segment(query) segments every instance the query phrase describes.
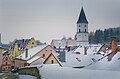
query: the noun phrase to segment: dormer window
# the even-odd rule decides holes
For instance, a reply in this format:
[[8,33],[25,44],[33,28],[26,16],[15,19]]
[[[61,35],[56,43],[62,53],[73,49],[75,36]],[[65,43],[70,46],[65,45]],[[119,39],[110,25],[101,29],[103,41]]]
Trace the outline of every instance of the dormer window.
[[34,42],[31,43],[34,44]]

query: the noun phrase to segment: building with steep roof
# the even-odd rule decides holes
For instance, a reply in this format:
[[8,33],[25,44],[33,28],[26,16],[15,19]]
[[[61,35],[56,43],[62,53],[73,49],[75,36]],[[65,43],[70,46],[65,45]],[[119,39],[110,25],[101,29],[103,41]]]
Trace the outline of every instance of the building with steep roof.
[[69,37],[68,39],[64,37],[60,40],[52,40],[51,45],[53,47],[57,50],[59,51],[60,49],[63,50],[69,50],[71,49],[67,49],[75,46],[77,46],[77,44],[75,40]]
[[2,62],[2,66],[1,66],[3,73],[4,71],[7,72],[11,71],[12,67],[12,62],[9,54],[8,51],[6,51],[3,53]]
[[10,56],[12,60],[16,58],[15,57],[19,56],[19,55],[25,51],[26,49],[30,49],[36,46],[37,46],[36,42],[37,41],[33,38],[29,39],[24,39],[14,40],[14,43],[13,41],[9,48],[9,50]]
[[82,45],[88,45],[89,44],[89,40],[88,25],[88,21],[85,14],[83,7],[82,6],[81,10],[77,23],[77,31],[75,35],[75,38],[74,39],[70,38],[66,39],[65,37],[60,40],[54,39],[53,41],[52,39],[51,46],[53,47],[57,49],[57,50],[61,49],[65,50],[67,46],[68,47],[73,47],[69,49],[71,49],[77,46]]
[[88,37],[89,37],[88,28],[88,23],[84,10],[82,6],[82,8],[77,22],[77,31],[75,37],[75,39],[77,43],[77,45],[82,45],[89,44]]

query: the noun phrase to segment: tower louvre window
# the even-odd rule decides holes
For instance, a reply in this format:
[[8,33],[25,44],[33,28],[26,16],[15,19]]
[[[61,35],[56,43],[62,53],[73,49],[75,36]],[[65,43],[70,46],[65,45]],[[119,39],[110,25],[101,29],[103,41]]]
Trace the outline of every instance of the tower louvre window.
[[85,31],[86,33],[86,28]]
[[81,31],[79,28],[79,33]]

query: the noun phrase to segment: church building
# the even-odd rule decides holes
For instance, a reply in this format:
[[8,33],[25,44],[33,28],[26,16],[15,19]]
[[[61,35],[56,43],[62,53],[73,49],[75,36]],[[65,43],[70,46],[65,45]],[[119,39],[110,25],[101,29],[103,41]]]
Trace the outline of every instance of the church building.
[[66,47],[73,47],[81,45],[88,45],[89,44],[89,40],[88,25],[88,21],[85,14],[83,7],[82,6],[81,10],[77,23],[77,31],[75,35],[75,38],[74,39],[70,38],[68,39],[64,38],[60,40],[56,39],[52,40],[51,45],[53,47],[57,49],[61,49],[59,48],[64,49],[66,49]]
[[84,10],[82,6],[82,8],[77,22],[77,31],[75,37],[75,39],[77,43],[77,45],[84,45],[89,44],[89,40],[88,36],[89,38],[88,27],[88,23]]

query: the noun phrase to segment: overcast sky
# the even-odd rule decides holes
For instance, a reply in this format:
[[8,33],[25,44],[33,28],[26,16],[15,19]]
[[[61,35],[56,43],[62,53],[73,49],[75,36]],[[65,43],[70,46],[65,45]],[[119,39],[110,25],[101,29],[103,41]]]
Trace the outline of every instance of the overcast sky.
[[70,37],[74,38],[77,28],[76,23],[78,19],[82,5],[83,3],[84,10],[87,18],[89,22],[89,33],[90,31],[94,31],[97,29],[102,29],[112,27],[116,27],[120,26],[120,0],[0,0],[0,32],[2,35],[2,41],[3,43],[7,43],[10,41],[12,41],[17,38],[17,39],[24,38],[29,38],[33,37],[36,39],[41,41],[42,42],[47,42],[48,44],[50,43],[52,39],[61,39],[63,36]]

